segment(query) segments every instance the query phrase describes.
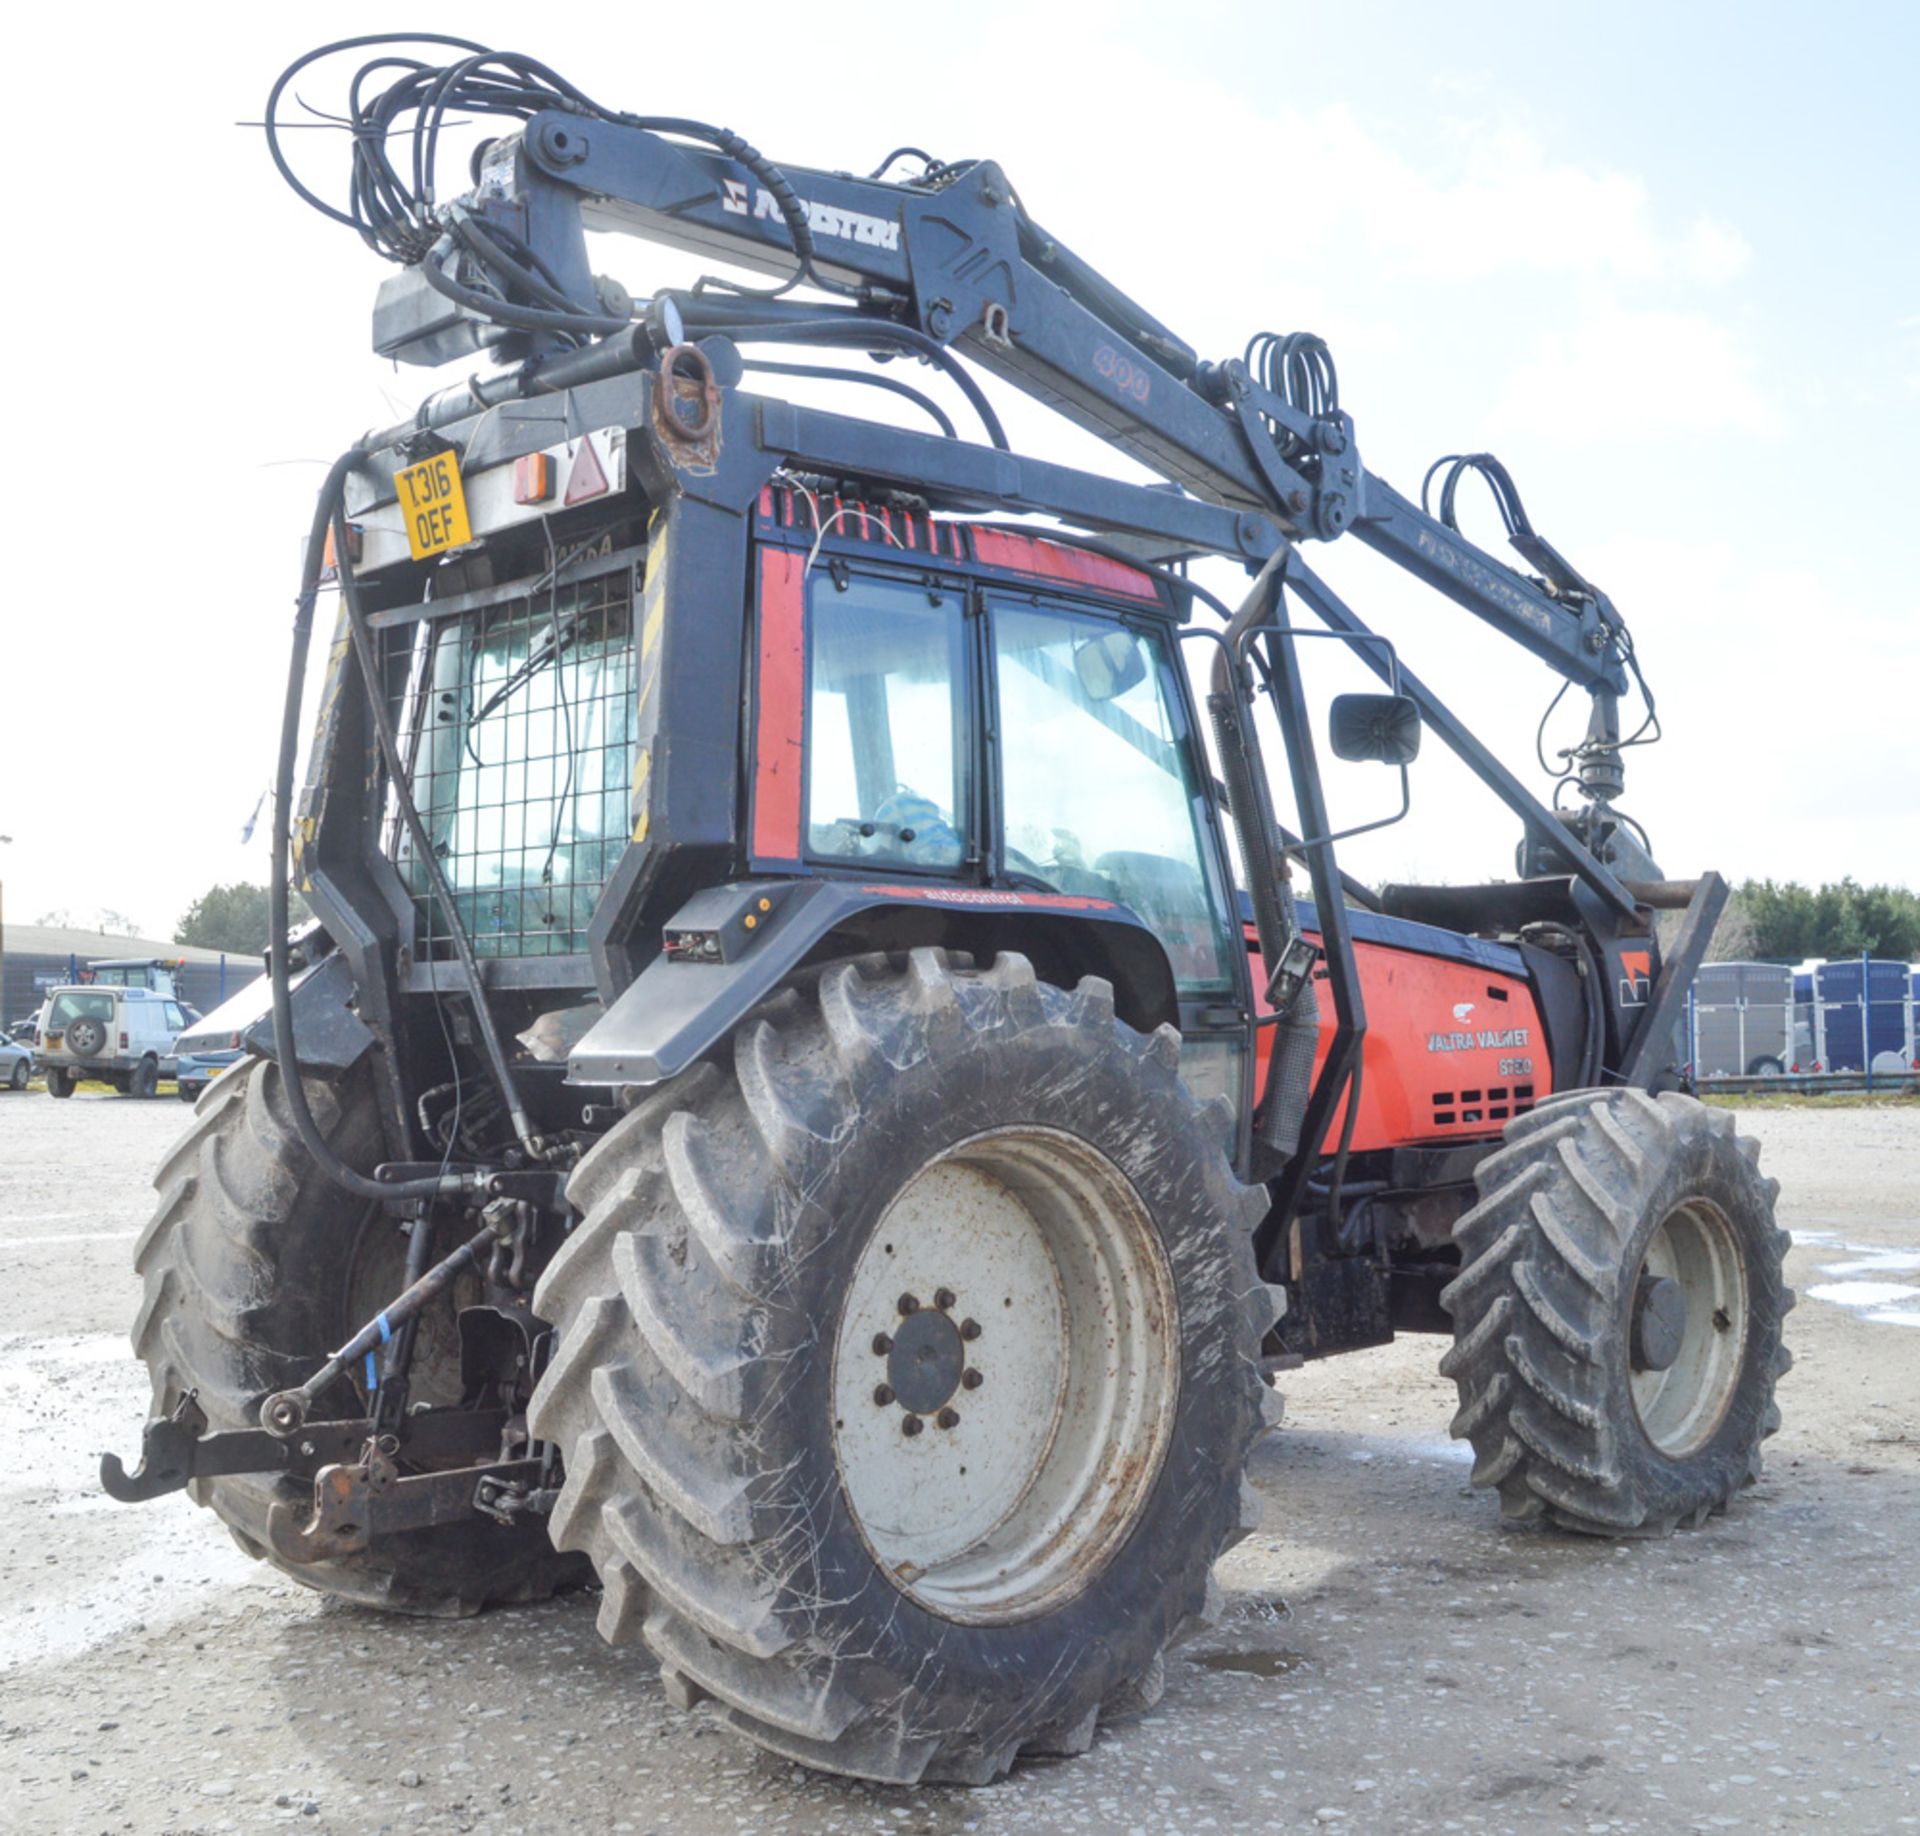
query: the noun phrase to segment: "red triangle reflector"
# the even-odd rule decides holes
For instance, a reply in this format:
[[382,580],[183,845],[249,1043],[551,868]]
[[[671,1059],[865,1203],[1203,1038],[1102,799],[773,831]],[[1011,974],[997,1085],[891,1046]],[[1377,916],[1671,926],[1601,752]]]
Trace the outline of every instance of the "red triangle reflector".
[[573,460],[563,499],[564,505],[569,506],[606,494],[610,490],[609,482],[595,451],[591,437],[583,440],[579,451]]

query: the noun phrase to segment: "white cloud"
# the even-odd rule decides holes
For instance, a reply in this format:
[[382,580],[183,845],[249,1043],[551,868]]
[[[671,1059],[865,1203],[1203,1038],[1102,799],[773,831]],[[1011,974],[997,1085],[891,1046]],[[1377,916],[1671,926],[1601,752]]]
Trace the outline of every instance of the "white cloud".
[[1492,421],[1503,432],[1524,432],[1574,440],[1681,433],[1741,433],[1769,436],[1779,432],[1780,416],[1754,380],[1752,361],[1740,339],[1728,326],[1701,315],[1671,311],[1607,310],[1593,313],[1569,329],[1542,333],[1509,378],[1493,410]]
[[1752,257],[1752,248],[1738,230],[1716,218],[1703,216],[1696,220],[1679,251],[1681,269],[1691,278],[1706,284],[1719,284],[1736,278],[1746,271]]
[[[1553,158],[1530,134],[1459,120],[1427,134],[1417,162],[1340,105],[1309,112],[1283,111],[1282,139],[1311,153],[1313,166],[1342,175],[1332,191],[1302,198],[1308,235],[1320,240],[1338,229],[1364,238],[1387,269],[1426,279],[1469,280],[1504,271],[1527,271],[1643,282],[1684,281],[1719,284],[1744,272],[1753,251],[1737,229],[1713,216],[1701,215],[1683,232],[1668,232],[1658,221],[1644,180],[1628,171]],[[1301,227],[1290,206],[1289,237]],[[1274,124],[1267,120],[1259,128],[1270,138]]]
[[1920,314],[1906,316],[1897,322],[1897,331],[1902,354],[1901,361],[1908,365],[1901,377],[1904,387],[1911,393],[1920,394]]

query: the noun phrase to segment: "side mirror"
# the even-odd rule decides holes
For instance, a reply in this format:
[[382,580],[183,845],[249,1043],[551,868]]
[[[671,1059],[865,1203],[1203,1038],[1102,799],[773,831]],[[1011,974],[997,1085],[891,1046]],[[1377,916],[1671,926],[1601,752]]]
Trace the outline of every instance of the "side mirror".
[[1376,761],[1404,767],[1418,757],[1423,727],[1417,703],[1407,695],[1355,694],[1338,695],[1331,703],[1329,725],[1330,747],[1336,757],[1350,761]]
[[1141,646],[1128,631],[1116,630],[1076,645],[1073,654],[1074,667],[1082,690],[1090,701],[1098,703],[1112,700],[1145,679],[1147,666]]

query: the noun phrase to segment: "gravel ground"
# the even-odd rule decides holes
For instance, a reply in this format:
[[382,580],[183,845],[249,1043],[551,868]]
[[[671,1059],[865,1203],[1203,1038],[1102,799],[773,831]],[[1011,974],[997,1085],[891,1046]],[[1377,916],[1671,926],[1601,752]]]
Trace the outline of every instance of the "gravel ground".
[[147,1390],[123,1337],[137,1299],[128,1254],[147,1207],[146,1174],[186,1120],[179,1105],[84,1095],[59,1103],[0,1093],[0,1266],[10,1328],[1,1341],[0,1825],[10,1831],[335,1831],[916,1832],[1300,1830],[1647,1831],[1828,1826],[1853,1832],[1920,1826],[1920,1106],[1752,1113],[1796,1240],[1789,1273],[1806,1298],[1788,1324],[1797,1359],[1765,1482],[1706,1530],[1632,1546],[1502,1531],[1445,1431],[1453,1396],[1432,1372],[1439,1344],[1420,1338],[1291,1374],[1288,1422],[1255,1460],[1264,1525],[1221,1564],[1228,1611],[1218,1631],[1178,1655],[1162,1709],[1072,1762],[1030,1765],[990,1790],[901,1792],[822,1779],[758,1754],[706,1718],[669,1709],[645,1656],[602,1646],[586,1598],[455,1622],[405,1622],[333,1606],[249,1561],[183,1496],[121,1508],[96,1491],[98,1453],[135,1451]]

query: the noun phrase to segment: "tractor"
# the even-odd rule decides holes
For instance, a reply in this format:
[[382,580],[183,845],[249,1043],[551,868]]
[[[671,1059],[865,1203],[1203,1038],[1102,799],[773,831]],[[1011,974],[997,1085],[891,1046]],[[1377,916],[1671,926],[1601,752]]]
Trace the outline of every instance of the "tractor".
[[[251,1551],[323,1593],[406,1612],[453,1615],[597,1584],[601,1631],[648,1648],[669,1697],[810,1768],[882,1781],[991,1782],[1026,1754],[1070,1755],[1162,1694],[1168,1650],[1215,1612],[1214,1562],[1254,1521],[1248,1453],[1278,1411],[1275,1372],[1412,1331],[1442,1334],[1474,1474],[1516,1524],[1626,1538],[1700,1525],[1756,1477],[1783,1370],[1783,1236],[1753,1142],[1687,1092],[1677,1025],[1726,892],[1719,875],[1667,878],[1622,802],[1628,751],[1657,730],[1633,640],[1613,601],[1536,532],[1507,469],[1486,453],[1449,456],[1414,503],[1367,469],[1323,339],[1261,332],[1238,358],[1208,361],[1035,221],[997,165],[898,152],[867,177],[776,163],[727,128],[606,108],[536,59],[430,34],[329,45],[283,74],[266,109],[268,149],[299,195],[391,263],[372,321],[383,358],[467,371],[330,467],[306,541],[278,762],[269,976],[222,1012],[251,1057],[211,1086],[157,1176],[134,1345],[154,1384],[141,1461],[104,1460],[105,1489],[128,1501],[186,1488]],[[1591,701],[1550,803],[1524,786],[1308,562],[1328,542],[1356,540],[1518,644]],[[1306,662],[1333,646],[1378,679],[1325,709],[1326,752],[1408,784],[1424,738],[1462,758],[1517,819],[1516,869],[1499,883],[1365,887],[1340,867]],[[355,51],[350,184],[329,198],[294,171],[277,125],[290,84],[315,58]],[[979,373],[1040,400],[1150,472],[1137,483],[1013,451]],[[746,276],[639,294],[590,266],[589,230],[687,250]],[[303,683],[321,594],[337,609],[302,775]],[[1518,566],[1461,533],[1457,497],[1490,488]],[[499,125],[444,186],[454,121]]]

